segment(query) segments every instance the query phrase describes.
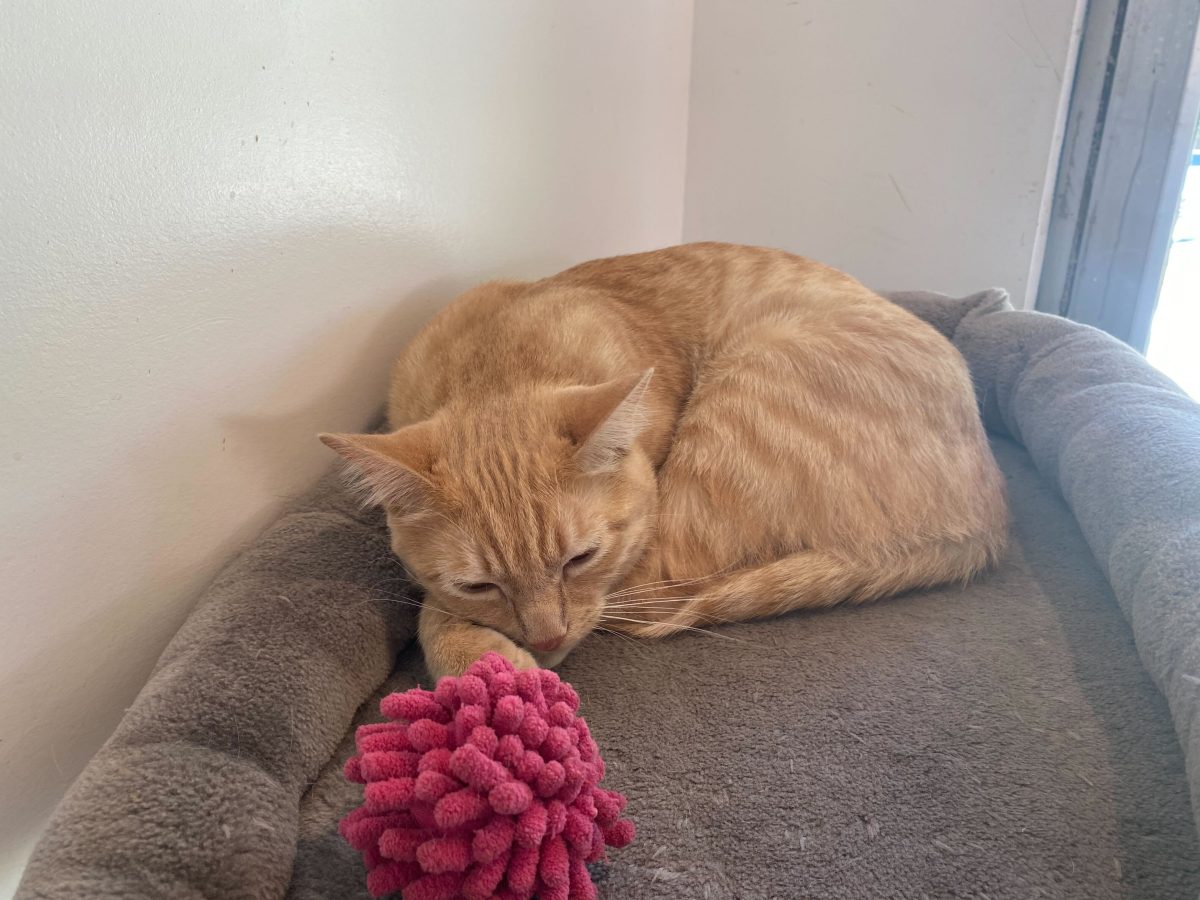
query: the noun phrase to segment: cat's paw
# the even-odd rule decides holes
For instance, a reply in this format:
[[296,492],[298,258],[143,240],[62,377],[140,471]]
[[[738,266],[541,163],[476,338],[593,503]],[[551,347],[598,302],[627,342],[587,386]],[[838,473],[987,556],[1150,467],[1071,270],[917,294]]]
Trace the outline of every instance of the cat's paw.
[[508,659],[518,670],[539,668],[541,665],[537,659],[528,651],[514,644],[510,641],[510,650],[506,651],[496,650]]
[[475,661],[488,652],[494,652],[506,658],[518,669],[531,669],[540,667],[538,660],[529,652],[498,632],[481,626],[467,629],[461,629],[452,635],[441,635],[433,646],[425,646],[424,651],[427,670],[433,680],[446,676],[460,676]]

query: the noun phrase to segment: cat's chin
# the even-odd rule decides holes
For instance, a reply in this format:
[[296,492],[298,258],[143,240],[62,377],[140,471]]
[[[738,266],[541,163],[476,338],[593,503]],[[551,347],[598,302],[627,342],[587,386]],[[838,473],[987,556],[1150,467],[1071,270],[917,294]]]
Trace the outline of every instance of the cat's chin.
[[548,669],[557,667],[575,647],[576,643],[572,642],[561,647],[553,651],[545,652],[533,650],[526,648],[537,662],[539,667]]

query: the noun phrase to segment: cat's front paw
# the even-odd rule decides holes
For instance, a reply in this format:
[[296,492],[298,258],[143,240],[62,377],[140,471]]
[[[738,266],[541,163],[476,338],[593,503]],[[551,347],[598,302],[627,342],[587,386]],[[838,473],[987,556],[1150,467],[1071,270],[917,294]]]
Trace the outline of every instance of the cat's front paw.
[[496,652],[508,659],[518,670],[539,668],[540,664],[533,654],[512,642],[505,639],[508,646],[503,649],[497,649],[491,652]]
[[489,629],[477,628],[463,629],[453,635],[442,635],[440,639],[424,647],[426,667],[433,681],[444,676],[460,676],[474,662],[488,652],[494,652],[506,658],[518,669],[531,669],[539,667],[538,660],[529,652],[498,632]]

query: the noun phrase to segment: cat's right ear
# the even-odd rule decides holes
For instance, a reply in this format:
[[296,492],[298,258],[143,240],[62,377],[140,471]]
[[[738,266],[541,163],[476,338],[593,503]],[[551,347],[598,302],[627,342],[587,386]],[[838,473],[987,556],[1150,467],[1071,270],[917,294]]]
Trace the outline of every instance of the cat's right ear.
[[559,399],[563,412],[566,435],[576,447],[575,462],[583,472],[594,474],[616,470],[628,454],[646,423],[647,416],[645,400],[654,370],[652,368],[633,376],[617,379],[600,385],[565,388],[559,391]]
[[336,452],[347,462],[356,479],[355,484],[365,505],[377,505],[401,512],[415,512],[429,506],[431,485],[426,476],[433,462],[433,444],[429,426],[423,423],[406,427],[389,434],[320,434],[319,439]]

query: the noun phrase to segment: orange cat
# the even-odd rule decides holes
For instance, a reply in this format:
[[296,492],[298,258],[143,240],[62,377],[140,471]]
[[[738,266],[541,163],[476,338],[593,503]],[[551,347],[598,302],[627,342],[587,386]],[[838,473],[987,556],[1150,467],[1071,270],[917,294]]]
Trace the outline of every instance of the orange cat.
[[394,549],[426,592],[418,630],[431,675],[457,674],[486,650],[499,651],[519,666],[554,665],[597,626],[652,638],[687,628],[883,597],[906,589],[968,579],[997,559],[1006,541],[1007,515],[1001,477],[985,440],[966,366],[957,351],[937,331],[840,272],[782,251],[709,243],[590,262],[538,282],[491,282],[469,291],[435,317],[404,352],[395,369],[389,407],[392,434],[321,436],[356,469],[370,501],[385,506]]

